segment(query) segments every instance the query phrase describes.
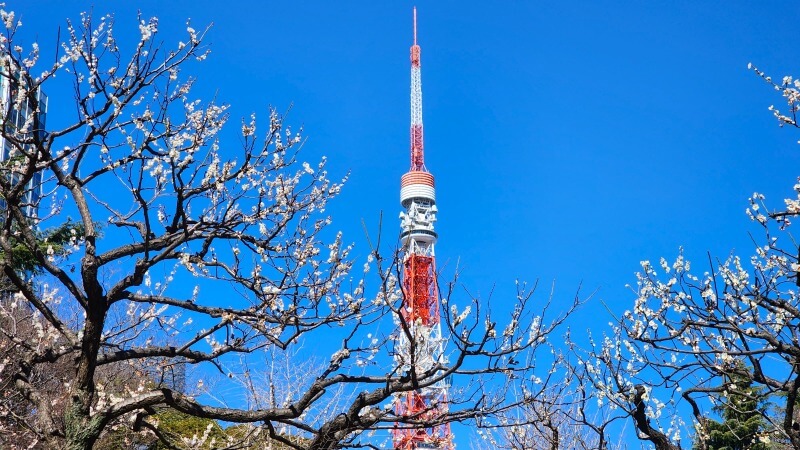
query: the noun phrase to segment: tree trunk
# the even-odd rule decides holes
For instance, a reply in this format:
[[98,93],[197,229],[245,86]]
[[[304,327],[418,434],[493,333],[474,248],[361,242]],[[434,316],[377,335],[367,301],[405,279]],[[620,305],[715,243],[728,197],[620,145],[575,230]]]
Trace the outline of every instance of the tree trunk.
[[92,417],[91,407],[95,399],[95,383],[94,379],[105,317],[107,309],[105,296],[99,295],[89,295],[86,320],[84,326],[80,357],[77,365],[75,381],[69,405],[65,414],[65,431],[68,450],[91,450],[94,444],[99,437],[104,425],[102,416]]
[[644,435],[644,439],[648,440],[654,444],[656,450],[680,450],[680,447],[673,445],[665,434],[654,428],[650,424],[650,420],[646,415],[646,409],[643,397],[646,391],[645,387],[638,384],[635,388],[634,401],[635,409],[633,412],[633,417],[637,430]]
[[87,393],[75,393],[71,403],[66,409],[65,416],[66,450],[91,450],[98,438],[102,429],[100,417],[92,418],[88,412],[88,408],[84,408],[85,399],[92,396]]

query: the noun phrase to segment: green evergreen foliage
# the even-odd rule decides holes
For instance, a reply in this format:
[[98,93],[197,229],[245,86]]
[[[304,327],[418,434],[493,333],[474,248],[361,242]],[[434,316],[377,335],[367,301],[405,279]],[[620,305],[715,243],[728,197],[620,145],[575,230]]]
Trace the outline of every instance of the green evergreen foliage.
[[[47,256],[58,256],[65,253],[67,246],[71,245],[81,239],[84,234],[84,229],[83,225],[69,220],[62,225],[43,231],[37,231],[37,251]],[[11,264],[17,271],[32,274],[37,274],[41,272],[42,266],[34,253],[29,246],[21,242],[14,242],[12,250],[8,255],[2,250],[0,250],[0,257],[5,258],[7,257],[11,259]]]
[[159,441],[154,444],[151,450],[165,450],[174,448],[175,444],[185,444],[191,442],[199,444],[196,448],[205,450],[223,447],[227,439],[225,431],[215,420],[195,417],[170,409],[157,413],[154,418],[158,421],[158,431],[168,440],[175,443],[171,446]]
[[[240,424],[231,426],[225,429],[225,434],[235,442],[242,442],[247,444],[248,448],[269,448],[273,450],[292,450],[292,447],[277,441],[270,438],[265,428],[255,429],[251,424]],[[310,442],[302,437],[284,435],[283,438],[295,444],[302,446]]]
[[[187,448],[199,450],[209,450],[226,448],[229,443],[236,443],[236,448],[269,448],[273,450],[292,450],[289,446],[270,439],[265,429],[257,429],[248,424],[233,425],[223,429],[217,421],[192,416],[169,408],[166,408],[147,418],[147,422],[156,425],[159,436],[153,434],[134,431],[126,426],[120,426],[103,435],[94,446],[94,450],[113,450],[127,448],[146,450],[169,450]],[[300,446],[305,443],[303,438],[288,436],[285,438]]]
[[156,424],[160,438],[151,433],[141,433],[124,426],[118,427],[103,435],[94,446],[94,450],[107,450],[129,448],[148,450],[163,450],[188,447],[199,450],[208,450],[225,447],[227,439],[225,432],[218,423],[210,419],[197,418],[171,409],[163,409],[147,419],[151,423]]
[[711,419],[707,419],[704,425],[704,440],[694,442],[694,448],[698,450],[769,450],[768,445],[759,441],[759,435],[764,431],[766,424],[764,417],[768,404],[767,397],[759,388],[752,386],[752,382],[749,378],[738,375],[729,376],[726,384],[729,394],[726,399],[718,404],[713,410],[722,417],[722,422]]

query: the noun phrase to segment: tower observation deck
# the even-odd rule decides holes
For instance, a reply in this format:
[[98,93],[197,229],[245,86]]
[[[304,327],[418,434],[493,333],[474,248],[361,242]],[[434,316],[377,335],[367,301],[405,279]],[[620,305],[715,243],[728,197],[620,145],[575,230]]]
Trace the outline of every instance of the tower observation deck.
[[[414,9],[414,42],[410,49],[411,69],[411,89],[410,170],[401,177],[400,201],[404,211],[400,213],[401,229],[400,240],[402,248],[402,278],[403,302],[401,313],[403,324],[398,331],[395,348],[395,363],[400,373],[425,374],[428,379],[438,365],[446,362],[440,322],[440,302],[438,296],[434,247],[438,237],[434,229],[437,213],[434,177],[425,166],[422,113],[421,67],[420,63],[421,49],[417,42],[416,9]],[[445,417],[448,411],[448,385],[444,378],[434,384],[401,394],[396,400],[395,412],[399,417],[407,418],[409,422],[424,422],[435,425],[417,429],[412,423],[398,423],[393,433],[394,449],[399,450],[432,449],[453,449],[453,437],[448,423],[442,423],[439,419]]]

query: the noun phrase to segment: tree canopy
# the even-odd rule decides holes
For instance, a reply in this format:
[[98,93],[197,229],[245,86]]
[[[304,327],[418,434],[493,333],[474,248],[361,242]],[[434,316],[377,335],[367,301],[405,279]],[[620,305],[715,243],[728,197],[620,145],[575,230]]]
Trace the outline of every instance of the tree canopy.
[[[0,137],[8,157],[0,163],[0,194],[4,207],[0,230],[0,264],[4,277],[0,307],[0,446],[11,448],[243,448],[262,446],[284,449],[378,448],[390,441],[392,431],[425,429],[461,421],[478,427],[481,440],[498,449],[625,448],[618,431],[630,427],[638,439],[659,450],[677,450],[690,442],[697,449],[800,448],[798,413],[800,346],[800,250],[790,230],[800,210],[800,181],[786,199],[773,204],[757,192],[749,200],[748,216],[761,235],[753,236],[754,252],[690,263],[680,249],[672,260],[642,261],[626,312],[610,316],[611,325],[566,326],[570,315],[585,300],[577,296],[558,301],[520,282],[509,314],[500,318],[486,303],[463,292],[456,279],[439,283],[445,356],[422,367],[418,362],[429,343],[416,336],[403,309],[400,253],[379,238],[367,244],[363,267],[343,234],[335,230],[327,209],[347,183],[347,175],[331,176],[326,158],[305,145],[304,134],[273,107],[228,126],[233,107],[216,98],[203,100],[192,90],[209,54],[207,30],[187,24],[182,40],[171,46],[159,39],[159,20],[140,16],[128,22],[138,38],[131,44],[117,38],[114,17],[86,13],[66,25],[52,63],[42,61],[40,43],[29,41],[12,11],[0,10],[5,33],[0,40],[0,75],[9,89],[0,102]],[[781,126],[798,128],[800,82],[788,76],[777,82],[753,68],[788,104],[771,110]],[[404,393],[451,385],[445,408],[437,404],[417,415],[400,415],[397,405]],[[47,92],[53,104],[69,105],[58,127],[42,127],[40,93]],[[399,340],[410,344],[409,361],[389,361]],[[30,184],[35,183],[45,192],[31,206]],[[308,361],[310,347],[327,351]],[[70,79],[69,90],[53,80]]]
[[[0,104],[0,135],[10,156],[0,164],[0,195],[6,204],[0,229],[0,261],[11,295],[0,304],[0,388],[0,444],[6,447],[87,449],[102,445],[149,445],[155,440],[172,447],[244,446],[266,441],[289,448],[329,449],[370,446],[368,432],[426,428],[458,421],[486,424],[515,406],[535,402],[544,385],[533,385],[524,398],[505,395],[519,379],[545,378],[556,361],[548,356],[537,363],[536,352],[549,355],[548,339],[580,301],[577,297],[555,312],[549,309],[550,299],[534,300],[534,290],[520,284],[513,314],[500,323],[476,299],[466,297],[457,304],[454,284],[440,293],[449,308],[441,314],[449,356],[422,370],[416,363],[421,345],[402,313],[396,249],[372,248],[363,272],[357,271],[343,235],[332,230],[326,207],[342,189],[346,177],[332,179],[321,155],[308,162],[303,135],[272,108],[258,121],[254,113],[232,132],[224,130],[232,108],[216,99],[207,102],[193,95],[194,78],[185,74],[208,59],[207,30],[187,25],[182,41],[168,47],[159,37],[158,19],[139,17],[129,22],[138,32],[138,41],[129,46],[116,36],[113,17],[88,14],[66,24],[53,63],[41,61],[41,44],[27,41],[13,11],[0,10],[6,37],[0,40],[0,71],[9,85],[9,98]],[[453,381],[447,409],[435,405],[418,416],[397,414],[395,404],[403,393]],[[336,342],[334,350],[315,365],[285,365],[307,342]],[[414,344],[406,370],[379,364],[380,355],[391,355],[399,334]],[[40,91],[72,114],[45,130],[40,122]],[[32,205],[25,193],[36,179],[45,193]],[[71,90],[59,89],[54,77],[71,79]],[[239,392],[235,401],[218,393],[228,387]],[[187,383],[173,383],[175,371],[185,371]],[[27,214],[31,206],[38,207],[38,217]],[[378,323],[389,329],[374,336]]]

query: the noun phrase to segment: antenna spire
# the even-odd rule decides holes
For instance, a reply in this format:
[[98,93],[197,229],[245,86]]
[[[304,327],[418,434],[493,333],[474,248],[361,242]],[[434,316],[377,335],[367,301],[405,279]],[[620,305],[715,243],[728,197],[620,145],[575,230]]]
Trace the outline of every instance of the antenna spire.
[[413,31],[414,31],[413,35],[414,41],[414,45],[417,45],[417,26],[416,11],[416,7],[414,7],[413,10]]
[[417,43],[416,7],[413,11],[414,35],[414,44],[410,47],[411,70],[411,171],[427,171],[424,162],[423,136],[421,74],[420,63],[421,48]]

